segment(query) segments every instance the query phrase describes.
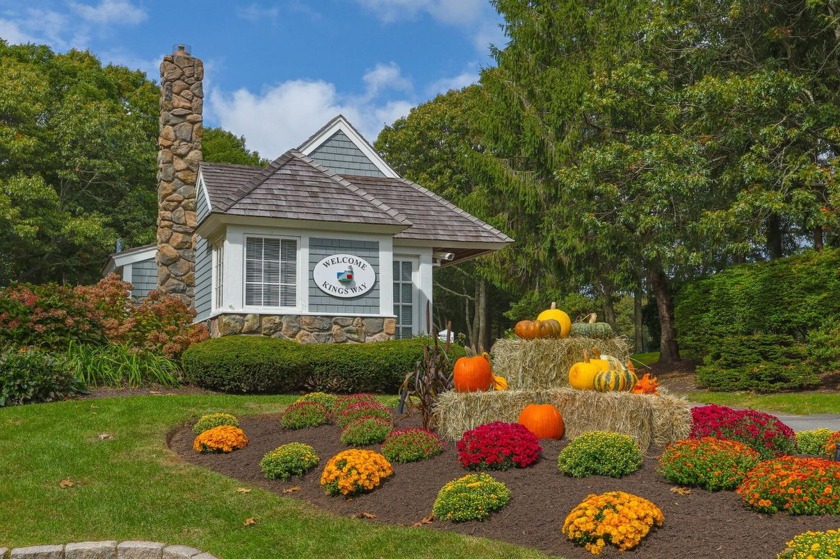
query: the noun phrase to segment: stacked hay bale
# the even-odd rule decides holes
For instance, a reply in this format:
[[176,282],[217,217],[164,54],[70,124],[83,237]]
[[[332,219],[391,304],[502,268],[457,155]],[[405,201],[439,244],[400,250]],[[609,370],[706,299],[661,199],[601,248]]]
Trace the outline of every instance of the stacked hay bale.
[[508,339],[499,340],[491,350],[494,372],[507,378],[510,390],[481,392],[447,392],[441,395],[436,410],[440,435],[449,440],[458,440],[464,432],[479,425],[495,421],[515,422],[526,405],[537,402],[552,404],[558,408],[566,423],[566,436],[572,438],[586,432],[598,430],[612,431],[631,435],[637,440],[643,452],[652,446],[659,447],[688,436],[692,419],[687,401],[664,393],[657,395],[632,394],[628,392],[597,392],[593,390],[578,390],[568,386],[568,373],[571,366],[582,359],[584,350],[591,351],[596,347],[603,353],[617,357],[623,362],[628,356],[628,346],[621,337],[595,338],[573,337],[535,340]]

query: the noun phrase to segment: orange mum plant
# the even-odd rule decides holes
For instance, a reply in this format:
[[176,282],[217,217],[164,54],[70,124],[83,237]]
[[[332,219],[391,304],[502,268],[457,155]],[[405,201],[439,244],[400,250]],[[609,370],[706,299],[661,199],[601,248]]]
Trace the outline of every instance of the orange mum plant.
[[328,494],[333,495],[341,494],[347,496],[371,491],[380,485],[381,481],[393,474],[393,467],[383,455],[370,450],[351,449],[339,453],[329,460],[321,477],[320,484],[324,486]]
[[248,445],[248,439],[244,432],[239,428],[228,425],[222,425],[210,429],[199,434],[194,441],[193,448],[196,452],[205,453],[212,452],[229,453],[235,450],[243,448]]

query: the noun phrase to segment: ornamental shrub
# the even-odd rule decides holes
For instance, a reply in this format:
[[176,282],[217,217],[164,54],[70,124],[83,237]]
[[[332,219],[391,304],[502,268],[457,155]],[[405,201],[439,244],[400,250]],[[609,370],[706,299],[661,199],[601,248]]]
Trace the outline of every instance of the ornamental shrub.
[[293,442],[278,447],[264,455],[260,462],[260,467],[267,480],[287,480],[293,476],[300,476],[318,465],[320,460],[312,447],[303,443]]
[[205,326],[193,323],[195,312],[176,297],[152,292],[148,297],[135,301],[126,296],[132,285],[122,281],[114,274],[94,285],[70,287],[53,284],[40,285],[16,284],[0,290],[0,344],[34,345],[55,349],[65,349],[72,343],[101,345],[107,342],[123,344],[132,348],[148,350],[175,359],[190,345],[210,336]]
[[419,461],[430,458],[442,453],[444,449],[444,443],[440,436],[428,430],[416,428],[403,428],[391,432],[382,445],[382,453],[390,462],[405,463]]
[[826,439],[820,454],[831,459],[835,458],[836,450],[836,446],[840,441],[840,432],[834,432],[829,435]]
[[810,331],[821,327],[840,315],[840,275],[836,274],[840,266],[840,248],[820,251],[809,251],[800,255],[764,262],[733,266],[708,278],[691,282],[684,286],[675,297],[675,325],[681,352],[690,357],[701,358],[727,338],[760,334],[777,334],[791,336],[798,341],[804,341]]
[[743,442],[758,452],[763,460],[764,459],[796,453],[796,439],[793,430],[774,416],[753,410],[738,410],[713,404],[692,408],[692,423],[691,438],[713,437]]
[[376,417],[390,422],[392,418],[391,408],[383,405],[378,402],[361,401],[345,407],[337,414],[335,420],[337,425],[344,427],[354,420],[365,417]]
[[213,413],[201,416],[193,427],[194,433],[199,434],[212,428],[223,425],[227,425],[235,427],[239,427],[239,423],[236,417],[230,414],[224,413]]
[[821,532],[808,531],[795,536],[785,544],[788,549],[777,555],[777,559],[812,559],[821,558],[840,557],[840,529]]
[[[798,454],[821,456],[826,453],[825,445],[833,432],[829,429],[823,428],[818,429],[796,432],[795,435]],[[833,453],[830,455],[833,457]]]
[[332,414],[333,410],[333,406],[338,396],[334,394],[330,394],[322,392],[310,392],[299,397],[294,403],[313,401],[324,405]]
[[338,396],[333,404],[333,410],[334,414],[339,415],[348,407],[352,405],[364,402],[375,404],[379,403],[375,396],[373,394],[365,393],[358,393],[352,394]]
[[629,435],[606,431],[594,431],[580,435],[572,440],[558,455],[558,469],[561,473],[573,477],[585,477],[589,475],[600,475],[619,478],[636,471],[642,466],[643,458],[640,448],[636,440]]
[[84,384],[76,379],[62,356],[33,348],[22,348],[18,350],[12,348],[0,353],[0,407],[11,405],[56,401],[69,397],[85,390]]
[[308,427],[314,427],[327,424],[330,418],[330,413],[324,405],[313,401],[303,402],[295,403],[287,407],[282,414],[280,420],[280,426],[285,429],[300,429]]
[[697,487],[710,491],[727,490],[734,490],[740,485],[747,473],[759,463],[759,454],[751,448],[739,442],[706,437],[701,439],[690,439],[678,441],[667,446],[659,461],[659,473],[669,482],[684,486]]
[[378,487],[384,479],[393,474],[393,468],[384,456],[371,450],[351,449],[337,454],[329,460],[322,474],[320,482],[328,494],[333,495],[341,494],[347,496],[369,492]]
[[382,443],[393,429],[390,419],[387,420],[380,417],[363,416],[351,421],[343,428],[341,435],[341,442],[346,445],[350,446],[359,445],[357,446]]
[[815,365],[808,359],[809,354],[805,344],[797,342],[792,336],[763,334],[748,336],[735,336],[721,340],[704,356],[704,365],[697,367],[696,379],[699,386],[718,391],[731,391],[746,390],[760,392],[776,392],[784,390],[797,390],[817,386],[820,381]]
[[537,437],[521,424],[515,423],[493,422],[465,432],[457,444],[458,456],[463,467],[473,470],[506,470],[512,467],[523,468],[535,463],[539,458],[542,448]]
[[778,512],[786,512],[792,515],[807,515],[840,514],[840,491],[837,487],[837,483],[840,478],[840,463],[821,458],[806,458],[787,456],[762,462],[749,472],[737,491],[746,505],[759,513],[770,514]]
[[611,491],[599,495],[590,494],[566,516],[561,532],[577,545],[582,545],[593,554],[599,555],[605,545],[610,544],[615,546],[621,551],[633,549],[647,536],[652,528],[664,524],[664,514],[652,501],[620,491]]
[[488,518],[492,512],[499,510],[509,503],[511,493],[509,488],[503,483],[496,480],[490,475],[486,473],[470,474],[447,483],[439,492],[433,506],[433,514],[437,519],[458,522],[475,520],[482,521]]
[[240,428],[228,425],[221,425],[203,432],[196,436],[194,441],[193,448],[196,452],[205,453],[228,453],[245,447],[249,443],[247,436]]
[[[416,362],[422,357],[424,338],[416,338],[357,344],[302,344],[292,341],[259,336],[227,336],[208,340],[190,347],[183,355],[182,362],[187,378],[196,385],[215,390],[236,393],[292,393],[311,389],[310,378],[335,379],[334,385],[347,392],[367,392],[396,393],[404,379],[406,372],[413,370]],[[453,361],[466,352],[461,346],[451,346]]]

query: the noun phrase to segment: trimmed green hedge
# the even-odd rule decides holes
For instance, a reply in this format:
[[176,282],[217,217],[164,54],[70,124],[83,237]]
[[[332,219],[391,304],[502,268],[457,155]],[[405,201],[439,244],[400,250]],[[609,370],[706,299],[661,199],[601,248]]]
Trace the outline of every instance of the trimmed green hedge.
[[[406,373],[414,370],[416,362],[421,358],[427,338],[419,338],[359,344],[299,344],[293,341],[254,336],[228,336],[209,340],[191,346],[183,355],[182,361],[185,374],[190,382],[209,389],[238,393],[288,393],[305,390],[324,390],[332,392],[370,392],[395,393],[403,381]],[[450,350],[451,362],[465,354],[462,347],[453,345]]]
[[729,337],[774,334],[790,336],[799,341],[804,341],[812,330],[823,328],[832,318],[840,314],[840,249],[827,249],[821,252],[810,251],[801,255],[767,262],[735,266],[713,276],[686,285],[677,296],[675,303],[675,323],[681,350],[688,356],[701,358],[714,350]]
[[742,391],[773,392],[811,388],[819,384],[819,378],[814,365],[807,360],[807,350],[805,344],[797,343],[791,336],[779,335],[758,335],[756,336],[737,336],[724,340],[704,358],[704,365],[697,368],[696,377],[698,385],[716,391]]

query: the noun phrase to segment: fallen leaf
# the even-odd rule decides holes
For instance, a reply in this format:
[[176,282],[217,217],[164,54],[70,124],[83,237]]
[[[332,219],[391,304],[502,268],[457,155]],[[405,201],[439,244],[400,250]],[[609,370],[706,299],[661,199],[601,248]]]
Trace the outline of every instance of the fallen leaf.
[[681,495],[687,495],[692,493],[692,490],[688,488],[680,487],[672,487],[670,491],[674,493],[677,493]]
[[302,489],[298,486],[294,486],[283,490],[282,491],[283,494],[290,494],[301,490]]
[[112,435],[109,433],[103,433],[98,435],[98,439],[101,441],[106,440],[108,440],[112,438]]
[[162,393],[160,391],[150,390],[149,393],[153,395],[158,395]]
[[432,523],[434,520],[434,514],[430,514],[429,516],[425,517],[420,521],[415,523],[411,526],[415,527],[419,527],[428,524]]
[[249,493],[253,490],[249,488],[240,487],[236,489],[237,492],[242,494]]
[[73,487],[76,485],[74,481],[69,477],[67,477],[59,483],[60,488],[64,489]]
[[365,512],[363,512],[352,515],[352,518],[369,519],[375,519],[378,517],[374,514]]
[[255,524],[256,522],[255,518],[251,517],[249,518],[248,518],[243,522],[243,526],[250,526]]

